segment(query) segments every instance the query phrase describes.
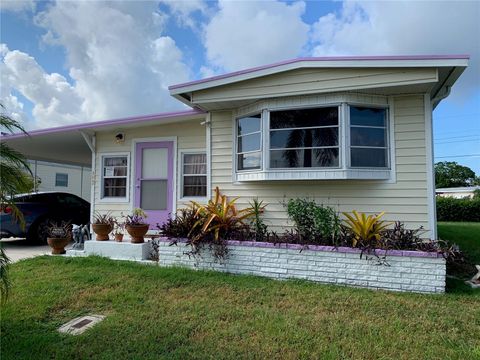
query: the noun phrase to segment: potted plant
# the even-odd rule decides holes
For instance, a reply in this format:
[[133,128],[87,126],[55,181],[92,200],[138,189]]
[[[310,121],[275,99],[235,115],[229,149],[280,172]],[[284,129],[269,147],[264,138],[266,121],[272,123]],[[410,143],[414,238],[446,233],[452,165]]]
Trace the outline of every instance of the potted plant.
[[92,228],[96,235],[96,241],[102,241],[109,240],[109,233],[113,230],[114,220],[109,213],[103,214],[96,212],[93,219]]
[[114,230],[113,230],[115,241],[120,242],[124,241],[123,240],[124,233],[125,229],[125,223],[117,218],[117,219],[114,220]]
[[70,222],[63,222],[59,224],[51,222],[47,227],[47,234],[48,232],[47,240],[48,244],[52,249],[52,254],[65,254],[65,246],[70,242],[71,238],[71,226]]
[[127,231],[131,237],[131,243],[143,243],[145,234],[147,233],[149,228],[149,224],[145,222],[146,214],[143,210],[139,208],[134,208],[132,215],[126,216],[125,225]]

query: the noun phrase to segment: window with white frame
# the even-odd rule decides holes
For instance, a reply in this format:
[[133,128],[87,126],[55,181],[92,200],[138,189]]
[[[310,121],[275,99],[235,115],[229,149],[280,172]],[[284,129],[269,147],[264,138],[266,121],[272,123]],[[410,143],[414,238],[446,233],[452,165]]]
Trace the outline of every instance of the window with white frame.
[[261,119],[262,121],[261,114],[257,114],[237,119],[237,170],[253,170],[260,169],[262,160],[261,152]]
[[388,168],[388,148],[387,125],[387,110],[384,108],[378,108],[354,106],[349,106],[350,118],[350,166],[356,168]]
[[270,111],[269,150],[270,168],[312,168],[335,167],[339,167],[339,106],[318,108],[274,111]]
[[60,187],[68,187],[68,174],[66,173],[56,173],[55,182],[55,186]]
[[182,158],[182,179],[183,183],[182,190],[182,197],[207,197],[207,160],[206,153],[183,153]]
[[116,198],[118,199],[127,197],[128,169],[128,155],[109,155],[102,157],[102,198]]
[[[389,113],[387,104],[383,105],[350,104],[343,101],[329,104],[327,103],[316,106],[274,108],[276,105],[268,105],[270,110],[262,110],[259,106],[257,114],[236,118],[236,151],[235,155],[237,179],[242,180],[294,179],[313,178],[325,179],[342,178],[386,179],[390,178],[391,160],[391,149],[389,135]],[[302,175],[298,175],[297,170],[303,170]]]

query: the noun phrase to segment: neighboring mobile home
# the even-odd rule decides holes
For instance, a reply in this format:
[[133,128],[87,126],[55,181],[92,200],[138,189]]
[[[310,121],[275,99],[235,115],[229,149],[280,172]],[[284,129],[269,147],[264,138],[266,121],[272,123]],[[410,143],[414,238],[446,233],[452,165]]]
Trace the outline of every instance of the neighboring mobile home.
[[89,167],[83,166],[64,164],[34,160],[29,160],[28,162],[33,175],[37,180],[34,186],[34,192],[48,192],[53,191],[70,193],[78,196],[87,201],[90,201],[91,179],[91,170]]
[[33,158],[92,166],[92,210],[129,213],[135,206],[147,210],[151,224],[164,221],[170,213],[194,200],[206,202],[217,185],[227,195],[240,197],[238,204],[242,208],[255,196],[269,204],[264,215],[269,226],[282,227],[288,223],[282,201],[295,197],[309,197],[342,211],[358,210],[369,213],[386,212],[386,220],[399,220],[414,228],[423,226],[426,231],[425,237],[436,238],[435,193],[433,170],[432,109],[449,94],[451,88],[468,64],[468,56],[389,56],[379,57],[302,58],[169,87],[171,95],[192,108],[186,111],[128,118],[34,131],[29,138],[19,135],[8,136],[7,140],[12,146]]
[[436,191],[436,195],[440,197],[449,197],[458,199],[467,198],[473,198],[475,194],[476,191],[480,191],[480,186],[470,186],[468,187],[464,187],[442,188],[437,188]]

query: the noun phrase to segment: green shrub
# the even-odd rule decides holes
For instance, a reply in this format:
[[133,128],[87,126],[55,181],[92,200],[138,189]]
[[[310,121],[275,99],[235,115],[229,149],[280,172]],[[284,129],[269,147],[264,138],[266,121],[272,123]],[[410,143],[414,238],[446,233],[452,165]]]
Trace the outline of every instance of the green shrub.
[[455,221],[476,222],[480,222],[480,198],[476,198],[472,199],[467,198],[459,199],[447,197],[437,197],[436,201],[437,213],[437,221]]
[[330,207],[317,204],[314,200],[297,198],[295,199],[291,199],[287,202],[286,207],[288,216],[295,224],[295,229],[302,238],[311,240],[318,239],[330,239],[334,240],[339,231],[340,225],[340,221],[338,215],[335,210]]

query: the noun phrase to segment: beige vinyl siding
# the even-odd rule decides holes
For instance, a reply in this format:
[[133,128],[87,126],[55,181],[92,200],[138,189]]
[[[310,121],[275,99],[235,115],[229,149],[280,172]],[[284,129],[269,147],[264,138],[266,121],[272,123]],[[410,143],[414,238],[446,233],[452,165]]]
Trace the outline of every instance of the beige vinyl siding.
[[290,198],[301,197],[313,198],[320,203],[332,206],[339,211],[350,211],[354,209],[369,213],[378,213],[386,210],[385,220],[399,220],[405,222],[408,227],[415,228],[421,226],[428,230],[428,223],[426,154],[423,93],[422,95],[401,96],[394,98],[394,130],[396,173],[396,182],[347,180],[336,181],[326,180],[300,181],[267,181],[234,183],[232,175],[232,139],[232,113],[228,111],[211,113],[212,155],[212,188],[219,187],[226,195],[234,197],[239,196],[238,205],[244,208],[254,196],[268,203],[264,216],[268,225],[278,229],[286,224],[290,225],[282,204]]
[[[122,212],[126,214],[130,213],[133,207],[134,185],[132,182],[134,169],[134,155],[132,151],[133,140],[156,141],[149,138],[173,137],[177,137],[177,162],[174,167],[176,173],[177,207],[183,207],[189,202],[179,199],[180,193],[180,176],[181,172],[180,163],[180,154],[182,150],[201,149],[206,149],[206,130],[204,125],[200,125],[201,120],[196,120],[185,122],[136,128],[122,131],[125,135],[125,142],[117,145],[114,141],[114,137],[117,132],[104,132],[96,134],[96,147],[97,151],[96,162],[96,171],[94,175],[95,189],[95,211],[106,212],[110,211],[115,216],[119,216]],[[108,202],[101,199],[101,162],[103,154],[114,154],[117,153],[122,154],[127,152],[130,156],[130,161],[129,174],[130,182],[128,191],[129,193],[129,201],[121,203],[113,202]]]
[[331,92],[395,86],[410,84],[433,83],[439,80],[436,68],[396,68],[334,69],[310,69],[306,68],[267,76],[195,92],[192,96],[192,102],[201,103],[260,98],[266,98],[293,95],[302,95],[313,93]]

